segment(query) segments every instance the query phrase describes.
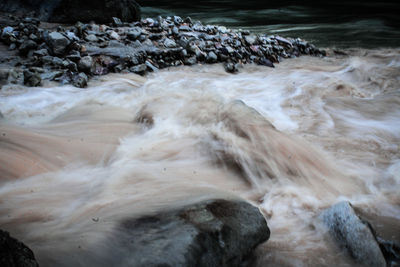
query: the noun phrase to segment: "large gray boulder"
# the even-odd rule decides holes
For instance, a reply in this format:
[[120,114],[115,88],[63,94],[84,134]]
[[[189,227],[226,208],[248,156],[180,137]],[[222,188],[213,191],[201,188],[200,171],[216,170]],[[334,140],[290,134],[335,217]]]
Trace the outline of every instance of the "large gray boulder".
[[35,16],[42,20],[50,22],[67,23],[74,23],[78,21],[87,22],[92,21],[92,20],[98,23],[107,23],[112,22],[112,17],[117,17],[124,21],[132,22],[140,19],[140,6],[133,0],[2,0],[0,3],[0,11],[9,12],[19,15],[26,15],[33,12]]
[[380,248],[376,238],[369,225],[361,220],[357,215],[349,202],[344,201],[336,204],[330,208],[324,211],[321,215],[323,222],[327,227],[331,235],[333,236],[340,246],[348,251],[351,257],[364,266],[385,267],[386,263],[384,256]]
[[168,211],[154,215],[147,216],[136,219],[129,219],[122,222],[117,232],[121,245],[124,250],[120,256],[115,258],[115,266],[208,266],[239,266],[246,260],[256,246],[269,238],[270,232],[265,219],[257,208],[244,201],[230,201],[218,199],[220,200],[209,200],[172,211]]
[[37,267],[39,266],[35,259],[33,252],[29,248],[19,241],[11,237],[8,232],[0,230],[0,267]]

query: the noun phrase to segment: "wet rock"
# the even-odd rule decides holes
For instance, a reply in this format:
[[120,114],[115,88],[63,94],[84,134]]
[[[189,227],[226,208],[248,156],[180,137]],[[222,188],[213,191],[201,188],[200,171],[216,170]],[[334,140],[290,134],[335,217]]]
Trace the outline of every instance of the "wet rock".
[[226,72],[233,73],[239,72],[238,71],[238,65],[231,62],[228,62],[224,64],[224,68]]
[[148,60],[146,60],[145,64],[149,70],[154,71],[152,72],[158,71],[158,67],[155,66],[154,63],[153,63]]
[[356,260],[357,262],[366,266],[386,266],[386,262],[375,237],[369,226],[358,217],[349,202],[344,201],[339,203],[338,203],[323,212],[320,216],[323,222],[327,227],[330,233],[342,248],[347,250],[352,258]]
[[279,36],[275,36],[275,39],[280,43],[291,47],[292,45],[292,43],[287,39]]
[[79,62],[81,58],[80,52],[78,51],[71,51],[69,55],[66,56],[66,58],[74,62]]
[[46,56],[48,56],[49,55],[48,50],[44,48],[45,49],[40,49],[33,52],[33,55],[41,57]]
[[10,70],[9,69],[5,69],[1,68],[0,71],[0,88],[1,90],[1,86],[7,83],[8,78]]
[[51,50],[52,54],[57,55],[63,55],[65,52],[67,48],[70,43],[69,39],[62,34],[58,32],[50,32],[46,38],[46,41],[49,46]]
[[186,65],[193,65],[197,63],[197,59],[196,56],[191,56],[193,57],[185,58],[184,63]]
[[118,40],[120,39],[120,37],[118,33],[114,31],[111,31],[109,34],[109,36],[111,39]]
[[41,79],[44,80],[51,80],[51,81],[57,78],[62,76],[63,74],[63,72],[61,71],[48,71],[41,74]]
[[384,240],[384,239],[377,237],[378,242],[382,252],[386,260],[387,264],[388,267],[396,267],[400,266],[400,244],[396,242]]
[[5,36],[9,34],[13,33],[14,29],[14,28],[10,26],[7,26],[3,28],[1,37],[3,38]]
[[218,58],[216,54],[215,53],[211,51],[211,52],[208,53],[206,60],[207,63],[213,63],[217,62]]
[[167,38],[166,38],[164,42],[164,46],[168,48],[173,48],[177,46],[174,40]]
[[186,32],[191,31],[192,31],[192,28],[186,25],[183,25],[179,27],[179,31],[188,31]]
[[82,72],[74,76],[72,82],[75,87],[83,88],[87,86],[88,80],[88,78],[86,74]]
[[24,77],[23,72],[16,69],[11,69],[9,72],[8,79],[8,83],[17,84],[23,84],[24,82]]
[[254,45],[257,41],[257,37],[252,35],[248,35],[244,37],[245,41],[248,45]]
[[172,33],[175,35],[178,35],[179,34],[179,30],[175,25],[172,29]]
[[93,63],[93,60],[91,56],[85,56],[81,58],[78,64],[78,69],[83,72],[88,73],[90,73]]
[[112,17],[112,22],[114,26],[119,27],[123,25],[122,21],[120,21],[122,20],[116,17]]
[[31,40],[27,40],[20,45],[19,49],[19,53],[24,56],[26,56],[30,50],[35,49],[36,49],[38,45],[37,44],[35,41]]
[[142,32],[142,30],[138,27],[132,27],[134,28],[130,28],[127,34],[127,37],[131,40],[137,40],[140,36]]
[[219,199],[204,201],[175,210],[163,212],[159,214],[146,216],[141,218],[124,220],[116,233],[127,253],[121,254],[129,256],[117,258],[114,266],[222,266],[239,266],[249,257],[256,246],[269,238],[270,232],[265,219],[257,208],[243,201],[231,201]]
[[32,251],[25,245],[21,242],[14,238],[10,236],[8,232],[0,230],[0,263],[2,267],[37,267],[39,266],[36,260]]
[[41,78],[40,74],[36,73],[37,72],[32,72],[28,70],[24,70],[23,74],[24,76],[24,83],[26,86],[35,87],[40,85],[41,83]]
[[274,65],[272,61],[264,57],[260,59],[259,59],[257,63],[260,65],[262,65],[274,68]]
[[98,42],[98,37],[97,39],[96,35],[92,34],[88,34],[90,35],[85,36],[85,40],[89,42]]
[[142,75],[146,72],[147,68],[148,67],[144,64],[139,64],[141,65],[134,66],[129,69],[130,71],[131,72]]
[[176,25],[179,25],[183,23],[183,21],[181,17],[177,16],[173,16],[173,20]]

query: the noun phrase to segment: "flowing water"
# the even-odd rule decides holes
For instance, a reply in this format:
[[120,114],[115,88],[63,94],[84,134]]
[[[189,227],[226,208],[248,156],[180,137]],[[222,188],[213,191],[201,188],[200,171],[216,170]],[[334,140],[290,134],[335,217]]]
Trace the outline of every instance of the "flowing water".
[[322,1],[312,0],[297,1],[293,0],[268,1],[250,0],[243,1],[237,0],[199,0],[194,2],[181,0],[137,0],[143,7],[142,12],[144,17],[148,16],[153,17],[160,15],[164,16],[179,15],[183,17],[189,16],[193,19],[208,24],[224,25],[233,28],[249,29],[253,32],[276,34],[287,37],[300,37],[307,40],[320,47],[334,47],[338,48],[361,47],[365,48],[400,47],[400,5],[398,0],[383,0],[379,1],[359,0],[349,0],[345,1],[335,0],[326,0]]
[[118,223],[122,220],[213,197],[242,197],[257,205],[266,217],[272,233],[270,240],[257,249],[257,266],[319,266],[324,265],[353,266],[353,262],[330,241],[318,217],[320,211],[341,200],[349,200],[368,215],[378,232],[385,238],[400,241],[400,49],[382,50],[348,50],[349,56],[330,56],[325,58],[303,57],[283,61],[274,68],[251,65],[244,66],[237,75],[227,74],[221,64],[173,68],[142,77],[133,74],[104,76],[92,81],[88,89],[50,85],[39,88],[5,86],[0,92],[0,105],[4,118],[0,120],[0,226],[32,248],[41,266],[111,266],[119,251],[117,236]]

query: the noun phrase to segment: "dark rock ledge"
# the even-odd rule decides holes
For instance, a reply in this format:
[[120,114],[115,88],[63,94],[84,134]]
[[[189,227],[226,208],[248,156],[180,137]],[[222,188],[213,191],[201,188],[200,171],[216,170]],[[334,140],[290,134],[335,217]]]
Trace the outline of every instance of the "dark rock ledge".
[[324,56],[326,52],[319,49],[303,40],[263,34],[255,35],[243,30],[232,30],[222,26],[208,25],[202,25],[200,21],[194,22],[189,18],[183,19],[177,16],[164,18],[160,17],[154,19],[150,18],[131,23],[126,23],[117,18],[113,18],[112,24],[106,25],[92,23],[86,24],[79,22],[72,26],[60,26],[43,23],[36,19],[26,17],[21,19],[11,15],[7,15],[1,24],[0,38],[4,49],[14,56],[0,57],[0,65],[7,66],[5,71],[0,69],[2,80],[0,84],[11,83],[19,83],[31,86],[37,86],[41,84],[41,80],[53,80],[66,84],[71,83],[78,87],[85,87],[89,78],[96,75],[102,75],[112,72],[135,73],[143,75],[148,72],[155,71],[162,68],[184,65],[224,63],[226,71],[233,73],[238,71],[238,65],[252,63],[271,67],[285,58],[297,57],[303,55]]

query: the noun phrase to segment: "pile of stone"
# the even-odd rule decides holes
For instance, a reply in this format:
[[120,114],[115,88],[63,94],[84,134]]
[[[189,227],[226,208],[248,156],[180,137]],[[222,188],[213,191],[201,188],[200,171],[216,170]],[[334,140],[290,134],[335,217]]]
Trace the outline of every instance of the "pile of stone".
[[278,36],[256,35],[244,30],[231,30],[223,26],[203,25],[199,22],[194,22],[189,18],[183,19],[178,16],[164,18],[160,17],[155,19],[149,18],[132,23],[123,23],[119,18],[113,18],[113,23],[109,25],[100,25],[93,23],[85,24],[78,22],[73,26],[59,27],[53,31],[40,28],[40,21],[30,18],[20,19],[14,26],[6,26],[1,29],[1,40],[11,50],[18,50],[20,58],[13,65],[22,67],[18,73],[9,72],[9,82],[22,82],[29,86],[39,86],[42,80],[54,80],[63,83],[71,83],[78,87],[85,87],[89,77],[96,75],[102,75],[112,72],[131,72],[143,75],[147,72],[173,66],[201,64],[224,63],[226,71],[233,73],[237,71],[239,64],[255,63],[261,65],[272,67],[282,59],[304,55],[324,56],[325,52],[300,39],[285,38]]

